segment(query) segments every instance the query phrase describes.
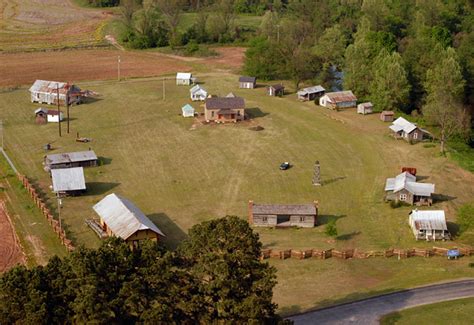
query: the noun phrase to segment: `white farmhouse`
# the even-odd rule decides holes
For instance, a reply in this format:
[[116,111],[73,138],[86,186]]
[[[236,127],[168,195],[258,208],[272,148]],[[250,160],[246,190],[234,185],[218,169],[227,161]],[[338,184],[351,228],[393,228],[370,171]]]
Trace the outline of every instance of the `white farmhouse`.
[[191,85],[192,81],[192,75],[193,74],[189,73],[178,72],[176,76],[176,85]]
[[203,101],[207,98],[208,94],[208,92],[203,88],[199,85],[194,85],[190,90],[190,97],[192,101]]

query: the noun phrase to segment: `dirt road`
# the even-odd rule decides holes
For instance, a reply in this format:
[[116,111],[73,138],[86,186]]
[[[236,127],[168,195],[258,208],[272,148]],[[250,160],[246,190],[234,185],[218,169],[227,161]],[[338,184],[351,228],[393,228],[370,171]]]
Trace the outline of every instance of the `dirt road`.
[[0,202],[0,273],[5,271],[18,264],[25,264],[25,257],[23,253],[17,237],[6,210],[4,202]]
[[400,310],[423,305],[469,297],[474,297],[474,279],[464,280],[422,287],[406,290],[340,305],[322,309],[291,317],[288,318],[292,320],[298,325],[311,324],[379,324],[379,320],[383,315]]

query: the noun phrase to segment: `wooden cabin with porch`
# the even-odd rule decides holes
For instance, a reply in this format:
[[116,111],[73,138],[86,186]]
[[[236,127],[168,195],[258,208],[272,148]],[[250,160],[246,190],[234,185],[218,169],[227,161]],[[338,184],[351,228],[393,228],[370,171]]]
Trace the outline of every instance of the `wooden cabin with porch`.
[[161,230],[137,207],[130,201],[114,193],[108,195],[92,207],[99,217],[99,220],[89,219],[87,223],[101,238],[113,236],[119,237],[126,241],[132,247],[138,247],[141,241],[145,240],[158,241],[165,236]]
[[214,97],[206,99],[204,108],[205,118],[206,122],[226,123],[231,122],[236,122],[244,120],[245,116],[245,102],[243,98],[239,97]]
[[248,222],[252,225],[262,227],[299,227],[308,228],[315,227],[317,222],[318,208],[318,203],[316,200],[311,204],[278,205],[276,204],[256,204],[252,201],[249,201],[248,206]]
[[450,234],[448,230],[444,210],[419,210],[415,209],[417,210],[412,210],[409,214],[409,224],[412,229],[414,235],[417,241],[418,240],[434,241],[439,240],[446,240],[451,238]]
[[82,102],[84,95],[80,88],[74,85],[67,83],[63,82],[40,80],[36,80],[29,90],[31,95],[31,102],[35,102],[43,104],[56,105],[58,104],[58,91],[59,93],[59,104],[64,106],[66,103],[66,97],[68,100],[70,105],[74,104],[78,104]]

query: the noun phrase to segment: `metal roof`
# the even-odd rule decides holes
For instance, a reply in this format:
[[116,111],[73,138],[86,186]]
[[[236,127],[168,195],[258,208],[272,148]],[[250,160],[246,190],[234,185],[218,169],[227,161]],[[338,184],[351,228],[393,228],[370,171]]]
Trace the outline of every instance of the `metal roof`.
[[207,98],[205,102],[206,108],[207,109],[234,109],[245,108],[245,102],[243,98],[239,97],[215,97],[211,98]]
[[94,151],[90,150],[87,151],[67,153],[52,154],[46,156],[46,160],[48,164],[55,164],[68,163],[85,161],[96,160],[98,159]]
[[329,101],[333,103],[350,102],[357,101],[357,97],[351,92],[353,91],[347,90],[349,91],[332,92],[324,94],[326,95],[329,100]]
[[321,85],[317,85],[317,86],[308,87],[301,90],[297,92],[299,95],[303,95],[303,96],[307,94],[314,93],[324,92],[325,90]]
[[42,80],[36,80],[29,90],[30,92],[43,93],[57,93],[57,88],[59,88],[59,93],[62,94],[66,94],[68,90],[72,93],[80,93],[80,88],[74,85],[71,85],[65,82],[50,81]]
[[239,82],[251,83],[255,83],[256,81],[256,77],[245,76],[241,76],[240,78],[239,76]]
[[415,195],[425,196],[429,196],[434,192],[435,188],[435,184],[425,183],[416,183],[416,177],[411,174],[407,172],[403,172],[394,178],[388,178],[386,181],[385,191],[390,191],[397,192],[403,189],[405,189],[411,193]]
[[253,204],[252,210],[253,214],[267,214],[272,215],[270,214],[283,215],[317,215],[317,210],[315,204],[309,204],[287,205],[263,204]]
[[443,210],[413,210],[409,215],[409,221],[410,225],[418,230],[443,230],[448,231],[446,222],[445,213]]
[[34,111],[35,115],[41,112],[45,114],[48,114],[48,109],[44,108],[39,108]]
[[199,93],[197,92],[204,93],[207,97],[207,91],[199,85],[196,85],[191,88],[190,89],[190,93],[192,94]]
[[374,105],[370,102],[364,102],[366,103],[362,103],[358,104],[358,107],[368,108],[372,108],[373,106]]
[[388,127],[393,131],[396,132],[402,131],[408,134],[417,129],[417,125],[408,121],[402,117],[400,117],[393,121],[391,126]]
[[141,210],[128,200],[119,196],[114,193],[108,195],[95,205],[93,207],[94,211],[98,214],[115,235],[125,240],[139,230],[150,230],[162,236],[166,236],[161,231]]
[[189,73],[178,72],[176,76],[176,79],[191,79],[193,74]]
[[285,87],[281,84],[277,84],[269,86],[269,88],[272,88],[276,91],[283,90]]
[[183,112],[190,112],[194,113],[195,109],[189,104],[187,104],[183,106],[182,109]]
[[51,170],[53,189],[54,192],[61,192],[72,191],[85,190],[86,188],[84,175],[82,167],[74,167],[76,168],[71,168],[55,169]]

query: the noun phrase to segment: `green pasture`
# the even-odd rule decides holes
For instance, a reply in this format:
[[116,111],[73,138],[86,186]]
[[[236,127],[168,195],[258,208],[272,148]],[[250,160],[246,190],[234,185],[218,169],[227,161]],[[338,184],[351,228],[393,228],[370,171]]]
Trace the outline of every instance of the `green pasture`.
[[[449,221],[454,221],[455,208],[474,198],[473,176],[437,154],[438,147],[427,148],[395,140],[388,135],[388,125],[378,120],[376,115],[360,116],[353,111],[333,112],[310,103],[299,103],[293,93],[281,98],[267,97],[263,86],[253,90],[238,90],[237,75],[222,73],[197,76],[210,93],[223,96],[230,92],[244,97],[252,121],[233,125],[193,125],[197,121],[180,116],[181,106],[189,102],[189,86],[175,86],[171,80],[166,82],[166,100],[162,100],[162,81],[158,79],[140,79],[117,82],[94,82],[78,84],[81,88],[95,91],[101,95],[95,99],[71,109],[71,131],[69,135],[63,122],[63,137],[58,137],[58,124],[35,125],[33,110],[41,105],[30,103],[27,88],[0,94],[0,112],[5,125],[5,142],[9,153],[19,169],[42,188],[43,193],[54,210],[55,201],[49,188],[51,182],[42,165],[44,143],[52,143],[54,153],[93,149],[103,162],[102,166],[85,169],[88,192],[85,196],[66,198],[62,212],[63,224],[76,244],[97,247],[99,240],[83,221],[95,215],[91,207],[107,194],[114,192],[129,198],[166,234],[165,245],[173,247],[186,236],[186,230],[198,222],[228,215],[247,217],[247,202],[252,199],[257,203],[310,203],[318,199],[320,206],[319,226],[313,229],[257,229],[265,248],[341,248],[380,249],[392,247],[432,247],[432,243],[416,242],[407,224],[408,207],[392,209],[383,200],[385,178],[395,176],[402,166],[415,166],[426,181],[435,183],[437,192],[443,195],[435,207],[446,208]],[[291,260],[270,262],[278,268],[279,283],[275,291],[275,298],[284,312],[290,313],[323,304],[322,299],[339,300],[358,292],[362,294],[399,288],[453,277],[474,275],[474,270],[467,267],[468,258],[452,263],[440,258],[399,261],[394,258],[349,261]],[[321,161],[323,186],[317,188],[311,184],[315,160]],[[332,219],[337,219],[338,238],[331,238],[324,234],[324,224]],[[94,140],[87,144],[74,142],[77,131],[81,137],[89,137]],[[286,171],[280,171],[278,165],[287,160],[294,166]],[[199,112],[203,112],[202,103],[191,103]],[[255,125],[265,127],[261,132],[248,129]],[[453,246],[459,243],[441,243],[437,246]]]

